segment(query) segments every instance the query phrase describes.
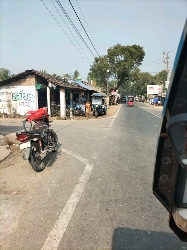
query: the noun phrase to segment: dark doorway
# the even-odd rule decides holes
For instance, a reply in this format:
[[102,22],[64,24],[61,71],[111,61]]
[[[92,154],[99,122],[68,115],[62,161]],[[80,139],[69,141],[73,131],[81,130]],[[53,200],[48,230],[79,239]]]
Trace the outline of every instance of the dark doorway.
[[42,88],[44,89],[39,89],[38,92],[38,108],[47,107],[47,89]]

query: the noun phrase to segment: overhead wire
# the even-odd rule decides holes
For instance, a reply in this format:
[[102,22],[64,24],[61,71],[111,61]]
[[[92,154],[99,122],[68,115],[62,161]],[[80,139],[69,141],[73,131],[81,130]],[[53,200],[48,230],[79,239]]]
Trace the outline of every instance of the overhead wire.
[[[64,19],[60,13],[52,0],[51,1],[52,3],[58,13],[64,22],[66,26],[72,35],[75,40],[82,50],[83,51],[85,50],[81,47],[81,46],[77,39],[76,39],[74,35],[68,26]],[[87,58],[89,61],[89,59],[85,53],[83,52],[84,54]]]
[[88,64],[90,64],[83,55],[77,47],[73,42],[71,39],[62,27],[55,17],[46,5],[43,0],[41,0],[44,5],[48,11],[52,16],[60,27],[65,34],[74,46],[76,49],[85,60]]
[[[83,18],[86,25],[88,29],[93,40],[95,44],[95,46],[97,49],[98,51],[98,46],[97,48],[96,43],[90,30],[84,16],[80,7],[77,0],[76,1],[78,6]],[[99,54],[100,54],[100,53],[99,52]]]
[[87,32],[80,19],[72,3],[71,4],[71,0],[69,0],[69,2],[71,6],[79,21],[82,27],[90,42],[98,56],[99,56],[99,54],[96,49],[89,36]]
[[[141,64],[145,64],[150,65],[154,62],[162,61],[163,62],[161,59],[159,59],[149,62],[144,62]],[[176,54],[176,51],[174,52],[172,51],[176,50],[176,49],[177,48],[173,49],[167,53],[171,53],[172,52],[172,54]],[[171,57],[170,56],[170,58],[171,58]]]
[[94,58],[95,58],[95,56],[92,51],[87,44],[78,30],[69,16],[62,5],[59,0],[55,0],[66,17],[71,24],[74,29],[80,38],[87,48]]

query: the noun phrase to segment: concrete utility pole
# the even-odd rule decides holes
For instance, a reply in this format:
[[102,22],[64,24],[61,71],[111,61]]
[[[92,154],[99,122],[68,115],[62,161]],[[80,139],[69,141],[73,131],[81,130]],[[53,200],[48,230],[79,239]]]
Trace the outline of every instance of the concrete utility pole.
[[168,88],[169,82],[169,71],[170,73],[169,64],[169,60],[168,62],[169,57],[169,55],[168,57],[169,52],[163,52],[164,61],[163,59],[165,69],[167,72],[167,80],[165,86],[167,88]]
[[107,98],[108,96],[108,78],[109,70],[107,68],[107,88],[106,90],[107,94]]

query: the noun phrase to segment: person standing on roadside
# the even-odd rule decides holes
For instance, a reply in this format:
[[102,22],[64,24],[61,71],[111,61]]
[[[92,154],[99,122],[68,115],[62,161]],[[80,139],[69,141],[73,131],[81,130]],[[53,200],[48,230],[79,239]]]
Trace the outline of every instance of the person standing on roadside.
[[87,121],[90,116],[91,110],[91,105],[89,101],[87,101],[85,107],[86,111],[86,115]]

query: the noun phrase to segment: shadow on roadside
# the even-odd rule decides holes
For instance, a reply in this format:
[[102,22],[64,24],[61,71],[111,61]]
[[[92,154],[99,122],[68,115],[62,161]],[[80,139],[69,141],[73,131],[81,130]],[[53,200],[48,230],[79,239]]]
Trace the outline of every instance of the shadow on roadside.
[[187,243],[185,242],[180,241],[177,237],[177,236],[171,233],[161,232],[142,230],[128,228],[124,228],[120,227],[114,230],[112,242],[112,250],[159,250],[157,249],[162,250],[160,249],[166,250],[170,250],[187,249]]
[[59,154],[60,155],[61,154],[60,150],[59,150],[62,144],[58,143],[58,150],[56,152],[52,152],[47,155],[45,159],[46,167],[52,167],[56,160]]

